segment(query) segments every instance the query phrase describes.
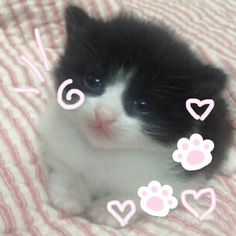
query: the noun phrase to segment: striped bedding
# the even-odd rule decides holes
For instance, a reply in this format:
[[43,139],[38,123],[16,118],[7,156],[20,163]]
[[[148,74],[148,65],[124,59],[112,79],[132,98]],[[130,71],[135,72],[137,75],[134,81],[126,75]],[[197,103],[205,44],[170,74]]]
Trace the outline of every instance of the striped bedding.
[[[39,29],[43,45],[51,65],[55,62],[62,48],[65,34],[63,20],[63,10],[68,1],[61,0],[0,0],[0,7],[0,235],[65,235],[88,236],[92,235],[111,236],[125,235],[158,236],[170,235],[183,236],[191,235],[212,236],[231,236],[236,235],[236,174],[231,176],[221,175],[216,176],[210,184],[214,188],[217,198],[217,207],[209,219],[201,222],[193,217],[189,212],[182,208],[172,211],[170,215],[163,219],[148,217],[137,224],[117,230],[104,226],[94,225],[78,217],[69,218],[54,209],[49,205],[47,196],[44,190],[45,178],[37,145],[37,125],[40,113],[44,110],[49,99],[53,94],[53,85],[49,72],[44,67],[34,35],[34,28]],[[230,0],[122,0],[78,0],[74,2],[82,7],[93,16],[98,17],[108,18],[122,10],[135,12],[139,16],[156,22],[163,21],[172,28],[187,41],[191,42],[192,48],[205,60],[225,69],[231,78],[226,94],[232,112],[232,123],[236,129],[236,113],[234,109],[236,105],[236,0]],[[39,90],[40,94],[32,93],[16,93],[14,88],[29,87]],[[42,83],[35,72],[21,57],[22,55],[30,61],[39,71],[46,82]],[[232,146],[231,155],[236,155],[236,143]],[[205,202],[198,203],[204,207]]]

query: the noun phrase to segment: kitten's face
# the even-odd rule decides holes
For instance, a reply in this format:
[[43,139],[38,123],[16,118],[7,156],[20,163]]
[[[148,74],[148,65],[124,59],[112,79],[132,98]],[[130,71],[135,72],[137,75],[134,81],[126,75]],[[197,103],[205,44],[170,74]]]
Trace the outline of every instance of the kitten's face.
[[[124,97],[125,91],[127,88],[127,84],[120,82],[116,82],[115,84],[106,86],[105,91],[100,95],[95,97],[93,96],[86,96],[86,100],[80,110],[74,112],[72,119],[75,119],[81,124],[79,128],[93,145],[100,148],[112,149],[113,148],[134,148],[139,145],[143,145],[147,144],[147,138],[144,134],[142,130],[142,123],[139,119],[132,117],[128,116],[125,110],[124,103],[125,105]],[[125,77],[129,80],[132,76],[132,72],[126,72],[121,69],[112,76],[117,77]]]
[[[107,23],[91,19],[79,9],[71,7],[66,11],[66,18],[68,38],[65,53],[62,57],[56,72],[58,86],[66,79],[71,78],[75,82],[68,89],[77,87],[85,93],[86,99],[82,107],[75,111],[69,111],[73,122],[73,126],[81,130],[89,141],[94,145],[100,148],[130,148],[134,147],[145,148],[158,144],[167,144],[172,143],[187,134],[199,129],[185,109],[185,102],[188,98],[193,97],[201,99],[216,96],[224,85],[224,76],[220,71],[204,65],[192,55],[186,46],[176,40],[166,31],[151,25],[129,18],[119,17]],[[211,77],[215,77],[213,82]]]

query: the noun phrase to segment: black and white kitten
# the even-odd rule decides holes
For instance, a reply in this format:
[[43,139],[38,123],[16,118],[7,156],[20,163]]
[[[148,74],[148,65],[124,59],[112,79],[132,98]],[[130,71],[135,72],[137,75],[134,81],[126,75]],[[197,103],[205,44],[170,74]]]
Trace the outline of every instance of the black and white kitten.
[[[79,8],[71,6],[66,11],[67,42],[64,53],[61,57],[55,71],[56,89],[64,80],[73,79],[73,84],[67,87],[67,91],[73,88],[78,88],[85,93],[86,99],[83,105],[77,110],[68,111],[59,106],[55,99],[51,102],[42,118],[40,131],[42,139],[43,158],[49,170],[48,175],[48,192],[54,206],[70,214],[83,214],[94,222],[102,224],[115,225],[116,221],[108,214],[106,207],[108,201],[116,199],[122,201],[128,199],[134,200],[138,209],[137,218],[141,213],[137,191],[140,186],[146,185],[153,180],[159,181],[162,185],[167,184],[172,185],[175,196],[179,197],[181,191],[187,188],[197,188],[208,179],[218,170],[226,157],[226,152],[231,139],[231,129],[228,119],[227,107],[222,95],[226,82],[226,75],[220,70],[204,63],[192,53],[187,45],[179,40],[166,29],[130,16],[120,15],[108,21],[104,21],[91,18]],[[212,140],[215,145],[212,162],[206,167],[199,171],[185,171],[180,164],[173,161],[172,154],[176,147],[177,141],[184,136],[188,138],[194,133],[199,133],[206,139]],[[215,107],[208,117],[203,122],[195,120],[186,110],[185,103],[188,98],[211,99],[215,100]],[[200,114],[206,107],[196,108]],[[78,98],[74,96],[71,102],[75,102]]]

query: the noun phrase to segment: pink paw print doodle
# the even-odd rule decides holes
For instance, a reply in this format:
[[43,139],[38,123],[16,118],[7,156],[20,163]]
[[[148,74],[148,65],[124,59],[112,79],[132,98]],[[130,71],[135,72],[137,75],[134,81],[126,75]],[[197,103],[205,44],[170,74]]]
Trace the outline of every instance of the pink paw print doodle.
[[153,216],[165,217],[169,214],[169,210],[177,207],[178,203],[177,199],[173,196],[172,197],[173,191],[173,190],[171,186],[167,185],[160,186],[162,185],[157,181],[151,181],[148,185],[147,187],[143,186],[138,189],[138,196],[141,198],[140,205],[143,211]]
[[189,171],[192,171],[201,169],[206,166],[209,165],[212,160],[212,157],[211,152],[214,148],[214,144],[213,141],[209,140],[210,139],[203,140],[202,136],[196,133],[191,135],[190,139],[184,138],[179,139],[177,143],[177,147],[178,149],[173,152],[172,157],[174,161],[179,162],[180,162],[183,168]]

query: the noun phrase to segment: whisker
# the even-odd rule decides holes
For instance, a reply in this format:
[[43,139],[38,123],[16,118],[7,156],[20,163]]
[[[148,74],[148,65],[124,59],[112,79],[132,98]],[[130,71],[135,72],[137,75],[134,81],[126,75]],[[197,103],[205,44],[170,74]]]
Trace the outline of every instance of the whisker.
[[85,49],[88,53],[85,54],[90,54],[90,55],[89,59],[92,55],[93,59],[93,60],[97,61],[96,62],[101,60],[100,56],[94,47],[86,41],[81,42],[84,44],[85,48]]
[[158,85],[158,88],[169,89],[178,90],[182,90],[180,91],[184,90],[185,90],[185,89],[178,86],[168,85]]
[[163,64],[164,64],[166,57],[167,53],[165,52],[168,52],[168,49],[169,51],[174,43],[173,41],[170,41],[164,49],[162,53],[161,57],[159,61],[159,67],[157,69],[159,72],[160,70],[161,69]]
[[169,97],[167,96],[173,95],[177,96],[181,93],[174,93],[158,90],[155,90],[151,91],[147,91],[147,94],[149,94],[156,97],[156,98],[165,99]]
[[170,79],[168,78],[175,78],[173,79],[178,78],[191,78],[200,76],[198,75],[179,75],[181,76],[175,75],[177,76],[174,75],[172,76],[160,77],[160,79],[168,79],[166,78]]
[[166,137],[170,135],[171,134],[169,134],[165,132],[158,132],[144,131],[145,134],[154,136],[158,136],[160,138]]

